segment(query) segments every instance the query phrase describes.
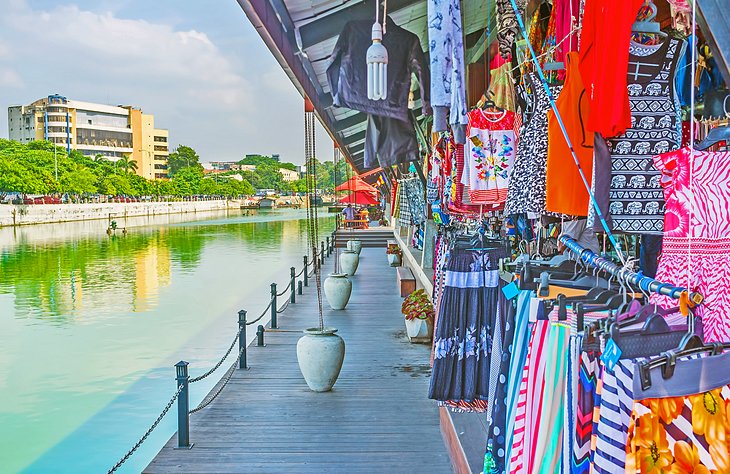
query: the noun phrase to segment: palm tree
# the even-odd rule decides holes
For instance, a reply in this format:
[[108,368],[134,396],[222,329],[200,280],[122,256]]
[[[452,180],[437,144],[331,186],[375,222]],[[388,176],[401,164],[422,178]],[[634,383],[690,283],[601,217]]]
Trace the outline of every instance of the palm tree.
[[128,172],[135,173],[138,168],[138,165],[136,161],[131,159],[125,155],[120,158],[117,162],[117,166],[121,167],[124,170]]

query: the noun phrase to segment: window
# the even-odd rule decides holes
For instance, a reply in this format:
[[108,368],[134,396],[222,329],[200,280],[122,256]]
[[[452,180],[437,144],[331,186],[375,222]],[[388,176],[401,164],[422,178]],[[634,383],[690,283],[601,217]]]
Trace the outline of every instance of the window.
[[154,159],[160,161],[165,161],[169,158],[165,155],[154,155]]
[[167,137],[161,136],[155,136],[154,139],[154,141],[159,142],[167,142]]
[[157,151],[166,151],[169,149],[165,146],[156,146],[158,145],[154,146],[154,150]]
[[132,148],[132,136],[131,132],[116,132],[99,130],[83,129],[77,129],[76,139],[78,144],[111,147],[115,147]]
[[168,165],[166,164],[155,164],[154,167],[156,169],[166,170],[168,169]]

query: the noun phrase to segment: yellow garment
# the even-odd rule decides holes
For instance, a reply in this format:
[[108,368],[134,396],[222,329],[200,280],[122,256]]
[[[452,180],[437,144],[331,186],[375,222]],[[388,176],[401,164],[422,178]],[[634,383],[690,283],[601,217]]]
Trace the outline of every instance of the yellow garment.
[[511,74],[511,63],[505,63],[491,71],[490,87],[488,95],[494,102],[497,106],[510,111],[516,111],[515,96],[515,92],[514,85]]

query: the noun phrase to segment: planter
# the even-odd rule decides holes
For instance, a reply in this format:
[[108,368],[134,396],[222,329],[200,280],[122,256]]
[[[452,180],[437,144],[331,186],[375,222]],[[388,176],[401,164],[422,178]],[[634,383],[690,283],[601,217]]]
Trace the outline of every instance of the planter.
[[346,274],[342,273],[333,273],[326,278],[323,285],[326,298],[328,303],[333,310],[341,310],[345,308],[350,298],[352,290],[352,284],[347,278]]
[[338,329],[326,327],[321,331],[317,328],[311,328],[304,330],[304,334],[297,343],[297,357],[300,370],[309,388],[315,392],[323,392],[331,390],[339,375],[345,357],[345,344],[342,338],[335,334]]
[[406,331],[409,338],[412,343],[420,342],[427,343],[431,343],[433,332],[433,321],[430,319],[422,319],[416,318],[411,320],[405,319]]
[[387,258],[390,266],[400,266],[401,264],[401,256],[398,254],[387,254]]
[[358,267],[359,263],[359,256],[355,251],[346,250],[341,253],[340,258],[340,265],[342,272],[349,276],[354,275]]
[[347,247],[346,245],[347,250],[353,251],[360,255],[362,248],[362,242],[358,239],[349,239],[347,243]]

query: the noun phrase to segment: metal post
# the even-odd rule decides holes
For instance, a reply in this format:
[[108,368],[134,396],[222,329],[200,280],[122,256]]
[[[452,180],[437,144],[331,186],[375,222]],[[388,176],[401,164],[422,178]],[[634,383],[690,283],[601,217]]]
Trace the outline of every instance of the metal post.
[[326,255],[325,252],[325,242],[323,241],[321,241],[321,264],[324,264],[324,260]]
[[326,238],[326,249],[327,249],[326,254],[329,258],[331,251],[330,242],[330,238],[328,235]]
[[277,287],[276,283],[271,283],[271,302],[272,300],[271,309],[271,328],[277,328]]
[[296,303],[296,268],[291,266],[290,271],[290,303]]
[[257,346],[262,347],[265,345],[264,342],[264,337],[265,329],[263,325],[259,325],[257,329]]
[[308,257],[306,254],[303,258],[304,264],[303,279],[303,283],[305,287],[308,286]]
[[246,320],[247,312],[244,310],[240,310],[238,313],[239,317],[238,321],[239,325],[239,339],[238,344],[239,348],[239,352],[241,355],[239,362],[239,369],[247,369],[247,359],[246,346],[247,342],[246,331]]
[[178,390],[182,387],[177,401],[178,403],[178,448],[190,448],[189,437],[189,400],[188,383],[189,379],[188,370],[188,362],[184,361],[180,361],[175,365],[176,371],[176,378]]
[[302,295],[303,293],[303,285],[301,280],[299,281],[297,286],[298,286],[297,290],[299,295]]

